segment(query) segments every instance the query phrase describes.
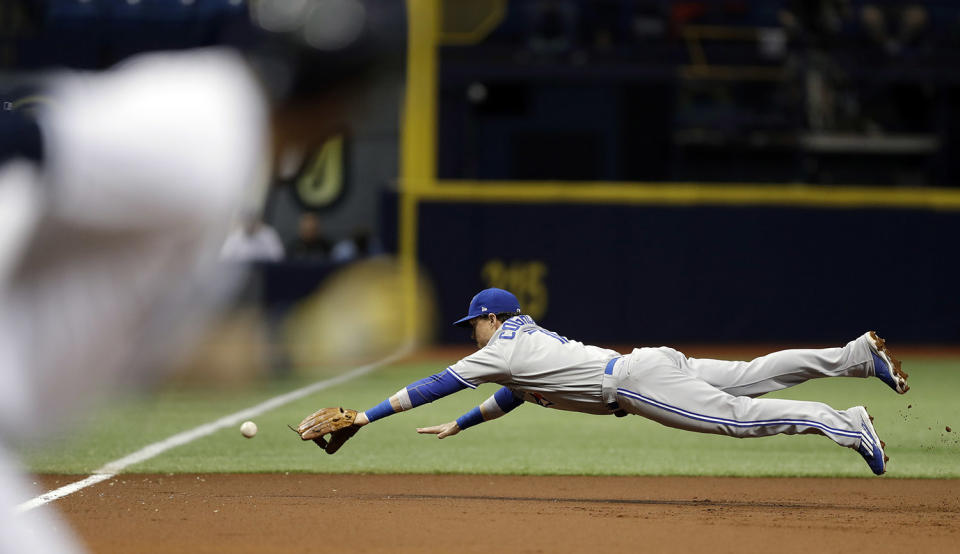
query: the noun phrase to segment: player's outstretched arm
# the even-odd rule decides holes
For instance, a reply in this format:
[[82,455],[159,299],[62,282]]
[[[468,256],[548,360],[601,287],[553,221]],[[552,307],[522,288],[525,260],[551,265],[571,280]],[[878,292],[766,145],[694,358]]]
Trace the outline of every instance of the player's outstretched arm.
[[387,416],[414,408],[467,388],[466,384],[452,374],[449,369],[444,371],[410,384],[379,404],[359,414],[356,423],[361,426]]
[[476,407],[453,422],[417,429],[419,434],[436,434],[440,439],[454,435],[465,429],[480,423],[501,417],[523,403],[523,399],[507,387],[503,387],[477,407]]
[[[457,378],[449,371],[445,371],[411,384],[377,405],[363,412],[338,408],[324,408],[305,418],[295,430],[303,440],[312,440],[329,453],[333,453],[362,426],[387,416],[407,410],[461,390],[467,386],[462,380]],[[331,435],[329,442],[324,436],[335,432],[340,432],[335,436]]]

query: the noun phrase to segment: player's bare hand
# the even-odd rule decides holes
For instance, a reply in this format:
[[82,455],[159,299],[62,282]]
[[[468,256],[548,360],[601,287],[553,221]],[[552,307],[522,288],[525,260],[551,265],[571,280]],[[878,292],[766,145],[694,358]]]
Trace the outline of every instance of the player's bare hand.
[[457,434],[461,430],[455,421],[439,425],[422,428],[418,428],[417,432],[421,434],[437,434],[439,439],[440,439]]

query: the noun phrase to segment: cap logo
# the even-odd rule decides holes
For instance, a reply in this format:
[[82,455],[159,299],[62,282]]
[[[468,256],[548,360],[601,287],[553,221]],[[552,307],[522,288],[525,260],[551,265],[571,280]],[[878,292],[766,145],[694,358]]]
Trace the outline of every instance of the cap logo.
[[484,306],[482,306],[481,309],[481,311],[485,312],[489,310]]

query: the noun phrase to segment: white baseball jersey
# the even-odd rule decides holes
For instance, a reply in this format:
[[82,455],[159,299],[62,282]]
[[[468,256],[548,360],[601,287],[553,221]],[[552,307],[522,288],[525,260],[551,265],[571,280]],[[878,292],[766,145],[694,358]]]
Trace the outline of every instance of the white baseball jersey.
[[5,383],[0,390],[0,437],[13,434],[36,435],[41,424],[60,427],[108,385],[142,380],[184,340],[197,336],[195,324],[202,323],[222,297],[230,276],[221,272],[217,256],[230,223],[254,187],[266,146],[267,105],[243,58],[227,49],[141,55],[103,73],[65,73],[51,79],[48,94],[51,101],[39,114],[46,150],[42,169],[19,160],[0,167],[0,198],[4,223],[0,228],[0,368]]
[[496,383],[508,387],[526,400],[550,408],[596,414],[610,414],[603,401],[601,387],[603,372],[608,361],[621,355],[615,351],[585,344],[568,339],[541,327],[529,316],[519,315],[505,321],[484,348],[452,365],[448,370],[469,387],[473,388],[482,383]]
[[[66,73],[53,79],[46,94],[51,99],[40,115],[45,151],[43,168],[15,160],[0,167],[0,373],[0,444],[14,436],[45,437],[43,427],[64,431],[94,398],[130,381],[142,381],[185,340],[197,336],[197,324],[210,314],[226,285],[216,260],[229,224],[252,189],[267,143],[267,104],[241,56],[223,49],[143,55],[104,73]],[[0,448],[0,535],[0,552],[79,552],[83,549],[48,505],[14,517],[12,508],[32,496],[28,482]]]

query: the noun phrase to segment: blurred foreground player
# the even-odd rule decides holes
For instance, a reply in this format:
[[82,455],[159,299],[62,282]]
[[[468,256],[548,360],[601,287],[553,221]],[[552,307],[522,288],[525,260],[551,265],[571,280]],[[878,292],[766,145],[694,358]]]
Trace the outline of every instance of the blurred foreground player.
[[[106,0],[67,4],[30,0],[12,0],[15,30],[0,37],[5,63],[26,72],[27,82],[42,81],[38,125],[8,133],[0,112],[0,375],[0,445],[16,437],[47,437],[43,432],[77,420],[82,408],[114,386],[151,381],[167,359],[197,333],[237,279],[235,269],[218,265],[219,253],[232,222],[244,211],[259,210],[269,170],[267,160],[285,147],[308,148],[321,144],[332,130],[342,130],[345,103],[378,72],[380,62],[393,63],[403,55],[398,43],[405,35],[404,3],[384,3],[367,0],[148,3],[134,7]],[[79,549],[52,510],[42,508],[8,516],[10,509],[34,495],[13,463],[0,450],[0,552],[71,552]],[[107,72],[63,72],[49,81],[35,70],[66,66]],[[128,58],[137,51],[208,47]],[[4,111],[19,102],[3,97]],[[233,45],[239,53],[216,45]],[[183,32],[170,32],[181,23]]]
[[[268,158],[267,103],[255,78],[240,55],[223,48],[178,53],[142,55],[104,73],[64,72],[53,78],[43,92],[47,100],[37,114],[43,154],[32,159],[11,156],[0,168],[0,375],[0,439],[40,436],[75,419],[84,407],[117,386],[149,381],[162,363],[198,330],[233,281],[216,261],[225,237]],[[41,508],[13,515],[13,507],[35,495],[0,450],[0,552],[70,552],[78,550],[63,523],[49,510]]]
[[485,289],[472,298],[467,315],[454,325],[471,327],[478,351],[435,375],[409,385],[375,407],[363,412],[333,408],[323,409],[302,420],[297,430],[303,440],[313,440],[332,454],[365,424],[483,383],[496,383],[504,386],[479,406],[452,422],[418,429],[418,433],[435,434],[441,439],[482,422],[500,417],[526,401],[545,407],[593,414],[640,415],[664,425],[691,431],[726,435],[741,438],[787,434],[816,433],[859,452],[877,476],[885,472],[887,456],[866,409],[860,405],[840,411],[818,402],[755,398],[817,377],[878,377],[901,395],[908,390],[905,372],[872,330],[841,348],[784,350],[746,362],[689,358],[671,347],[639,348],[626,355],[574,341],[538,326],[530,316],[523,315],[515,295],[501,289]]

